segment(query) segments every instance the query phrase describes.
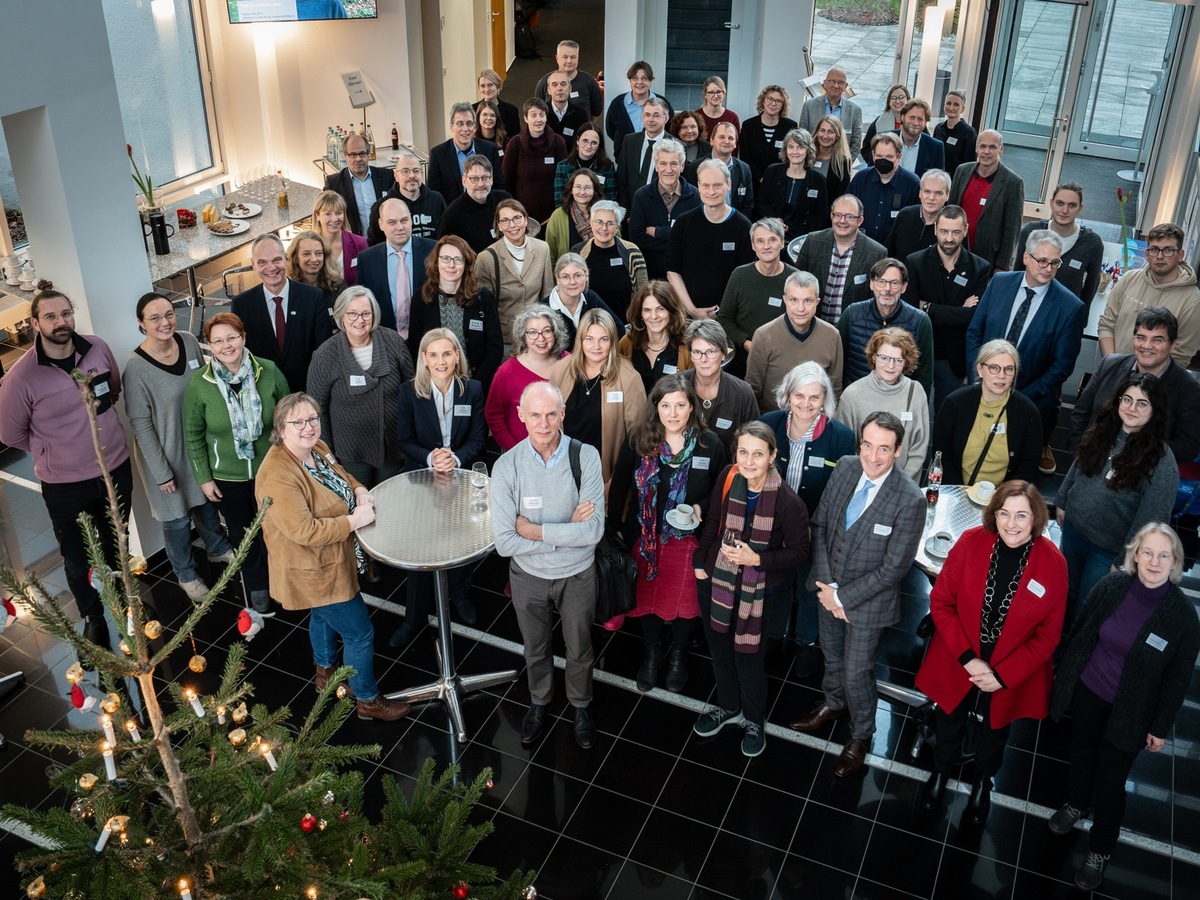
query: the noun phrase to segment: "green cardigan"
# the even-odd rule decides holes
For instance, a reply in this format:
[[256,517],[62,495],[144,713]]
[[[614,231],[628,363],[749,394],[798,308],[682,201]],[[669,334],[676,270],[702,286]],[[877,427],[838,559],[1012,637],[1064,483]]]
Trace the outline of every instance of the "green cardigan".
[[211,362],[197,371],[190,381],[184,394],[184,422],[186,449],[197,482],[201,484],[214,480],[244,482],[253,480],[259,465],[270,447],[270,436],[276,403],[290,392],[286,381],[273,362],[251,356],[252,369],[262,405],[264,423],[262,433],[254,445],[255,452],[253,460],[241,460],[236,455],[229,413],[217,385]]

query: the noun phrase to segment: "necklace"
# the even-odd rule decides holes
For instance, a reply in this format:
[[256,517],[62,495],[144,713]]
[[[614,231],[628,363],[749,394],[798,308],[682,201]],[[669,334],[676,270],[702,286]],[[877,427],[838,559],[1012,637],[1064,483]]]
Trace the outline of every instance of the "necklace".
[[590,379],[590,386],[589,381],[585,376],[584,383],[586,396],[590,396],[593,391],[598,385],[602,376],[603,372],[594,377],[594,379]]
[[996,591],[996,560],[994,555],[987,575],[981,619],[981,643],[996,644],[1002,627],[1028,561],[1033,541],[1031,539],[1026,545],[1016,570],[1004,596],[1000,600],[995,622],[988,626]]

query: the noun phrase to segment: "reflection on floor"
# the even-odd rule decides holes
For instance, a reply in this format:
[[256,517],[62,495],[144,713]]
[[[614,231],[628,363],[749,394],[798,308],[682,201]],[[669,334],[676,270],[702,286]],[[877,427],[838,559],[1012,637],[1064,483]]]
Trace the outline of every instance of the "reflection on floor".
[[[631,681],[641,655],[641,638],[630,628],[613,635],[596,628],[598,669],[594,708],[600,734],[591,753],[576,748],[562,691],[551,708],[557,720],[533,749],[522,749],[518,730],[529,699],[524,680],[471,696],[464,703],[470,741],[457,746],[441,705],[429,704],[394,726],[347,722],[341,740],[382,744],[380,759],[364,766],[369,796],[383,773],[394,773],[409,786],[427,756],[445,764],[457,759],[469,775],[491,766],[495,783],[476,813],[496,825],[477,857],[506,873],[519,866],[537,869],[539,895],[550,900],[660,898],[1074,897],[1070,882],[1086,848],[1082,830],[1060,840],[1049,835],[1044,816],[1062,800],[1066,730],[1061,724],[1023,722],[1015,727],[990,820],[982,829],[961,821],[966,794],[954,791],[944,812],[924,814],[916,801],[928,758],[910,759],[915,727],[903,709],[880,702],[873,763],[861,776],[838,780],[831,773],[847,727],[839,722],[815,741],[788,731],[787,720],[818,698],[818,680],[792,677],[790,649],[771,652],[767,752],[751,762],[742,757],[735,728],[704,741],[691,733],[697,710],[712,697],[713,679],[703,652],[694,652],[684,695],[638,694]],[[1125,825],[1133,834],[1115,852],[1099,897],[1200,897],[1200,684],[1195,683],[1166,753],[1141,755],[1134,770]],[[48,788],[45,773],[54,756],[29,747],[23,737],[28,728],[93,726],[66,701],[64,671],[74,659],[63,645],[22,622],[0,637],[0,673],[23,669],[29,683],[0,702],[0,727],[10,744],[0,755],[0,795],[5,802],[66,806],[71,799]],[[260,700],[303,714],[314,700],[305,615],[280,613],[249,646],[249,678]],[[476,572],[474,590],[484,641],[455,635],[456,653],[464,674],[521,664],[516,618],[503,594],[505,566],[493,556]],[[44,507],[36,493],[7,483],[0,487],[0,533],[14,560],[53,562]],[[435,667],[431,628],[399,656],[385,642],[398,621],[391,610],[375,608],[378,681],[386,691],[421,683]],[[928,583],[914,574],[906,584],[904,620],[882,640],[879,675],[909,686],[922,651],[913,631],[927,605]],[[235,632],[236,596],[221,601],[195,636],[210,668],[196,682],[215,681]],[[160,555],[142,582],[168,630],[180,621],[189,604]],[[24,843],[0,831],[0,896],[17,896],[11,857]],[[403,603],[402,574],[391,573],[373,594]],[[186,670],[187,646],[161,672],[166,679]],[[20,475],[25,462],[10,450],[0,462]],[[48,569],[48,583],[63,591],[62,569]],[[1195,529],[1188,531],[1189,558],[1195,561]],[[1185,583],[1199,597],[1200,577]]]

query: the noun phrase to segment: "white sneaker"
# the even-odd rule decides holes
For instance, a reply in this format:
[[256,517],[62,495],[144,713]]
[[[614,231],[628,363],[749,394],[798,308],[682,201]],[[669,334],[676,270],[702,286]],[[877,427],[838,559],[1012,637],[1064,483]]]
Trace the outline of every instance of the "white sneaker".
[[196,579],[190,581],[180,582],[180,586],[188,596],[193,603],[199,603],[203,601],[209,592],[209,588],[201,579]]
[[229,550],[219,555],[208,554],[208,561],[211,563],[222,564],[227,565],[234,560],[235,555],[233,550]]

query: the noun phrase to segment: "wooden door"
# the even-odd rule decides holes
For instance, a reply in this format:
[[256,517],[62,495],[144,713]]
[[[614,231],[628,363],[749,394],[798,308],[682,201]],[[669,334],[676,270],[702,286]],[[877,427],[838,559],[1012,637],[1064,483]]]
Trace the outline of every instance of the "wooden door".
[[506,37],[505,0],[489,0],[489,5],[491,36],[491,67],[503,77],[507,71],[506,58]]

